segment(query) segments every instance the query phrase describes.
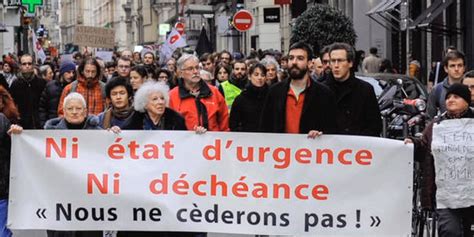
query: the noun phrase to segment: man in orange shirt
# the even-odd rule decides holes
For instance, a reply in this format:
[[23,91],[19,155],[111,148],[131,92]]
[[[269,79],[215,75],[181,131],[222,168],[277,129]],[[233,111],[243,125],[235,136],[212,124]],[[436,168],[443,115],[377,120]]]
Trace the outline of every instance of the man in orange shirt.
[[180,57],[177,63],[178,68],[181,72],[182,78],[178,81],[178,86],[172,89],[169,94],[170,98],[169,107],[182,115],[185,119],[186,126],[188,130],[195,130],[197,126],[203,127],[209,131],[229,131],[229,119],[228,110],[224,98],[215,86],[210,86],[200,78],[200,73],[199,60],[195,55],[185,54]]
[[308,137],[315,138],[323,133],[334,133],[336,130],[335,103],[334,94],[324,85],[318,82],[312,81],[310,77],[309,65],[313,55],[311,47],[303,42],[297,42],[290,47],[288,57],[288,67],[289,79],[278,83],[271,87],[265,102],[263,109],[260,127],[261,131],[266,132],[308,134]]

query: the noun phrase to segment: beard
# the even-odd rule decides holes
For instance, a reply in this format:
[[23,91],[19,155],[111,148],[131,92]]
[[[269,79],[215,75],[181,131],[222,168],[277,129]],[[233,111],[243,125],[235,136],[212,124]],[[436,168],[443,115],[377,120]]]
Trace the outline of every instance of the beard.
[[303,79],[306,74],[307,74],[308,70],[308,68],[301,69],[296,66],[291,66],[293,67],[289,68],[289,74],[291,79],[295,80],[299,80]]

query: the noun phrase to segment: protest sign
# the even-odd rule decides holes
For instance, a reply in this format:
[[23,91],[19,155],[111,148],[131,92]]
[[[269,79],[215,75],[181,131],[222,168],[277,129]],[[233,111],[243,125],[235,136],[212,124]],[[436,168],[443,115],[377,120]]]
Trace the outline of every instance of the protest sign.
[[119,135],[104,131],[53,131],[36,131],[26,130],[20,135],[14,135],[13,140],[9,224],[14,229],[104,230],[185,231],[251,234],[308,235],[386,235],[409,236],[411,228],[412,147],[398,141],[368,137],[324,135],[315,139],[308,139],[305,135],[209,132],[201,135],[188,131],[124,131]]
[[433,129],[433,137],[431,145],[435,163],[436,180],[436,185],[437,189],[436,194],[438,208],[460,208],[474,206],[474,119],[457,119],[445,120],[438,124],[434,124]]
[[96,27],[76,25],[75,28],[73,40],[74,44],[87,47],[104,48],[108,48],[113,49],[115,45],[115,30],[101,27]]

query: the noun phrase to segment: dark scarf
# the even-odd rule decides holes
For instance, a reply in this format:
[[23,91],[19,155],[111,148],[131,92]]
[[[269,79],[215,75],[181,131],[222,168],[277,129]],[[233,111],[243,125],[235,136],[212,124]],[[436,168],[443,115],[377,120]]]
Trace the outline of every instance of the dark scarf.
[[124,120],[127,118],[132,114],[134,110],[132,106],[126,106],[128,107],[122,109],[118,109],[112,106],[112,107],[107,110],[104,115],[103,128],[110,128],[112,124],[111,125],[112,118],[116,118],[120,120]]
[[65,120],[64,120],[68,129],[74,130],[83,129],[85,126],[87,118],[81,123],[79,124],[72,124]]

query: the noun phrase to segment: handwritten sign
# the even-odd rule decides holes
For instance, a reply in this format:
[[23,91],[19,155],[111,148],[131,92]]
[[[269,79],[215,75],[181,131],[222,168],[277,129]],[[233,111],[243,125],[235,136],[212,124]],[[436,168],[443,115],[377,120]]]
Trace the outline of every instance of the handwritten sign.
[[186,231],[246,234],[312,235],[409,236],[411,223],[412,148],[399,141],[368,137],[326,135],[316,139],[307,139],[306,135],[210,132],[200,135],[187,131],[125,131],[118,135],[105,131],[66,130],[60,131],[27,130],[13,138],[9,223],[13,229],[107,230]]
[[438,124],[435,124],[433,128],[432,151],[435,163],[437,193],[436,197],[438,207],[443,208],[459,208],[468,207],[474,205],[474,119],[469,119],[457,119],[445,120]]
[[113,49],[115,45],[115,30],[99,27],[84,26],[76,25],[73,40],[74,44],[82,46],[100,48],[108,48]]

